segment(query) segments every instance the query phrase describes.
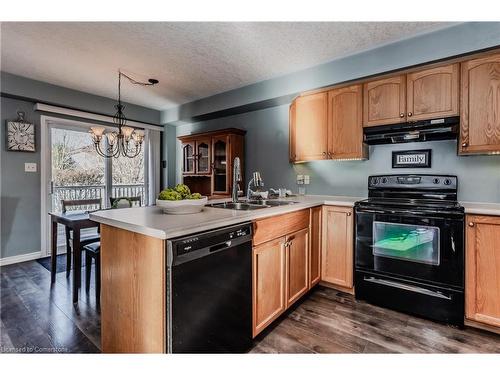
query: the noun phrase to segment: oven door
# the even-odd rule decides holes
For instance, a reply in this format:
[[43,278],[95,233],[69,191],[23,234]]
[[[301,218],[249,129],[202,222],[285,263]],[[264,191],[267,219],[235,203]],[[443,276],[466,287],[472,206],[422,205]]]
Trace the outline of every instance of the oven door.
[[356,207],[356,252],[355,259],[356,269],[368,271],[433,283],[456,287],[462,289],[464,285],[464,223],[463,214],[454,214],[444,215],[434,212],[403,210],[392,209],[384,210]]

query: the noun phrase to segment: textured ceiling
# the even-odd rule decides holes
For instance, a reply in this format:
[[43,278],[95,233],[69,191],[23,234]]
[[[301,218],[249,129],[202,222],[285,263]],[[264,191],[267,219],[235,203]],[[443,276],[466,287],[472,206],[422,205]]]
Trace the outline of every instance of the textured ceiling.
[[268,23],[238,23],[184,22],[136,23],[132,22],[64,23],[59,22],[45,23],[1,23],[1,69],[10,73],[98,95],[115,98],[117,88],[117,72],[118,68],[141,79],[152,77],[159,79],[160,84],[152,88],[134,87],[127,83],[122,85],[122,94],[125,101],[158,109],[163,109],[326,62],[336,58],[448,26],[450,23],[410,22],[388,22]]

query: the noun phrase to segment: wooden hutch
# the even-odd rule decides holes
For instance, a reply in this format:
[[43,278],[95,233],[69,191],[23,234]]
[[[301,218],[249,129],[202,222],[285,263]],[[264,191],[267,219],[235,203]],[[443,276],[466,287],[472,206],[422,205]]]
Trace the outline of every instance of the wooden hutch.
[[183,183],[187,185],[192,192],[198,192],[211,198],[226,197],[231,196],[232,186],[232,165],[235,157],[239,157],[241,161],[242,179],[240,183],[240,189],[244,191],[244,138],[246,131],[234,128],[226,129],[182,136],[178,137],[182,144],[182,169]]

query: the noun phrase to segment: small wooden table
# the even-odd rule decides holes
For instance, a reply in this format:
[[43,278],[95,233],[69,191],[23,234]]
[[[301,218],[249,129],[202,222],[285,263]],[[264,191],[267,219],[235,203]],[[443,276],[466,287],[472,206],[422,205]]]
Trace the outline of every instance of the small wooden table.
[[51,283],[55,283],[57,250],[57,225],[60,224],[70,228],[73,232],[73,249],[73,280],[72,293],[73,303],[78,302],[78,291],[81,281],[81,252],[80,239],[81,229],[98,227],[99,223],[90,220],[88,212],[82,211],[75,212],[59,213],[54,212],[50,213],[52,226],[51,261]]

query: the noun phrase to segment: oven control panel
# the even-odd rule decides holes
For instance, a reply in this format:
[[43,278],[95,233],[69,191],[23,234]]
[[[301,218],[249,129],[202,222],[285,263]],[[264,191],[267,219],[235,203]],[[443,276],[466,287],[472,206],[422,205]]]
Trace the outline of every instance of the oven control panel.
[[370,176],[368,181],[369,187],[373,189],[404,188],[433,189],[457,190],[457,176],[441,175],[425,175],[405,174],[403,175],[386,175]]

